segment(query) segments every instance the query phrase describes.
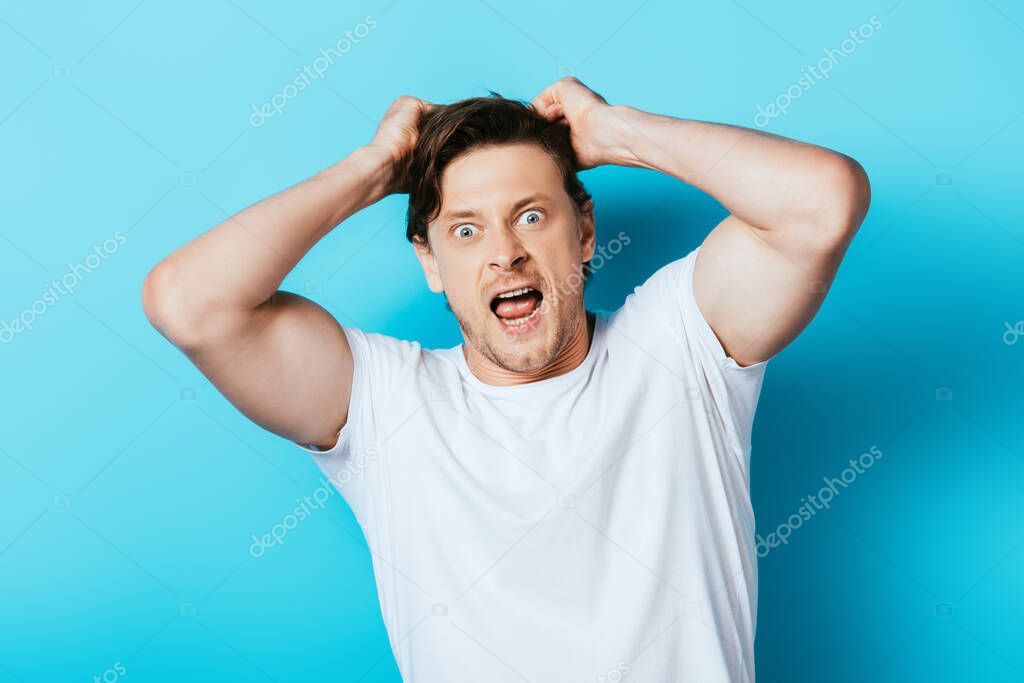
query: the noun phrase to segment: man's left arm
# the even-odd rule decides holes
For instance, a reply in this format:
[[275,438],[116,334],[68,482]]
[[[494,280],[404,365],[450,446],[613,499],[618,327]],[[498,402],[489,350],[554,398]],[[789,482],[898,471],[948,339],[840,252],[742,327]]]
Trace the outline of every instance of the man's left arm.
[[862,167],[849,157],[824,148],[741,127],[661,116],[622,105],[610,105],[575,79],[561,79],[539,95],[532,104],[543,116],[568,123],[581,168],[607,164],[640,167],[664,172],[707,192],[731,212],[705,239],[696,257],[693,292],[702,313],[728,355],[743,367],[773,357],[805,328],[822,304],[848,245],[866,214],[870,199],[869,181]]

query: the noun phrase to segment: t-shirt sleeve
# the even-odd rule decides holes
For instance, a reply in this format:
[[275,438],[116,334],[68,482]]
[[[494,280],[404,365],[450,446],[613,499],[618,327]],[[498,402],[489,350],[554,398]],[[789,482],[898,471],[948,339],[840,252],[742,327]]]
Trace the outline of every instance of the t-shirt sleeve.
[[321,450],[311,444],[295,444],[313,455],[314,461],[322,472],[349,503],[357,517],[361,519],[370,506],[371,488],[367,479],[379,454],[374,439],[374,406],[379,405],[376,396],[389,377],[386,352],[382,352],[374,334],[350,327],[343,327],[353,358],[353,372],[347,420],[339,431],[335,444],[326,450]]
[[700,246],[685,256],[663,266],[656,271],[630,295],[634,307],[642,312],[642,317],[660,328],[699,371],[706,381],[705,389],[726,426],[731,432],[738,447],[749,453],[752,425],[768,359],[751,365],[741,366],[728,355],[698,306],[693,289],[694,267]]

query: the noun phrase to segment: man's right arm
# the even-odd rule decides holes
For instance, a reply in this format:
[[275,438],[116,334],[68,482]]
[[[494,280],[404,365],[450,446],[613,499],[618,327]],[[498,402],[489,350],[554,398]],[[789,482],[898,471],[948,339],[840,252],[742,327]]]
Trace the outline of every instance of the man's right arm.
[[255,423],[287,439],[325,449],[333,445],[347,418],[354,362],[344,331],[329,313],[307,298],[277,290],[284,278],[322,237],[352,214],[403,188],[402,167],[414,143],[419,114],[432,106],[414,98],[399,98],[385,116],[373,142],[309,179],[241,211],[172,253],[153,268],[143,284],[143,306],[148,319],[167,339],[180,348],[221,393]]

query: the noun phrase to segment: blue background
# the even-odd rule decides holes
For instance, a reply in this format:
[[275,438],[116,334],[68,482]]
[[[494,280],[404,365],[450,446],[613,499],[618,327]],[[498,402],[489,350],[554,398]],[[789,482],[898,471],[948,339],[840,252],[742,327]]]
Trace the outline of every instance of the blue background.
[[[856,456],[876,445],[885,456],[761,561],[757,668],[762,681],[1024,681],[1024,434],[1020,422],[1024,342],[1006,331],[1024,318],[1023,89],[1024,6],[1010,0],[865,2],[453,2],[288,3],[247,1],[5,3],[0,4],[0,60],[5,66],[0,102],[0,319],[10,322],[41,297],[51,282],[120,230],[126,242],[0,350],[4,386],[0,452],[0,681],[113,680],[118,662],[130,680],[399,680],[379,614],[368,550],[348,509],[337,495],[258,559],[250,556],[251,534],[264,534],[319,485],[315,466],[302,450],[251,425],[146,323],[140,305],[140,282],[158,260],[228,215],[327,166],[370,138],[388,103],[405,92],[441,103],[496,90],[526,100],[561,75],[575,74],[610,100],[660,113],[753,126],[755,113],[874,15],[882,26],[765,129],[841,150],[862,161],[873,182],[873,206],[818,317],[801,337],[769,364],[754,435],[753,495],[760,534],[771,532]],[[345,222],[301,262],[283,285],[325,305],[343,323],[443,347],[461,341],[454,320],[426,286],[404,234],[405,197],[391,197]],[[598,273],[587,293],[589,307],[612,309],[657,267],[690,251],[725,213],[713,200],[675,180],[647,171],[603,167],[582,175],[596,200],[600,244],[624,229],[632,243]],[[274,117],[254,128],[249,115],[369,14],[379,25]]]

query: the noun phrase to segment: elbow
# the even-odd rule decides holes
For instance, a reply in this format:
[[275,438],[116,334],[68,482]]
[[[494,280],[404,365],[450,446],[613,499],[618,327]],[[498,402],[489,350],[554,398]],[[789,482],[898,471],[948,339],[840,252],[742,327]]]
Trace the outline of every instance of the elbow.
[[143,281],[141,292],[141,301],[144,314],[153,327],[173,344],[183,350],[193,349],[198,346],[196,316],[187,303],[188,297],[182,288],[180,280],[172,264],[165,259],[151,269]]
[[170,282],[169,268],[165,262],[160,262],[148,272],[143,282],[141,292],[141,300],[143,311],[148,321],[156,328],[162,331],[164,317],[164,313],[167,307],[167,299]]
[[869,178],[863,167],[855,160],[845,155],[830,152],[829,159],[824,162],[819,177],[819,196],[824,200],[819,208],[816,222],[816,231],[821,234],[829,245],[847,244],[859,228],[865,217],[869,208],[871,195]]

